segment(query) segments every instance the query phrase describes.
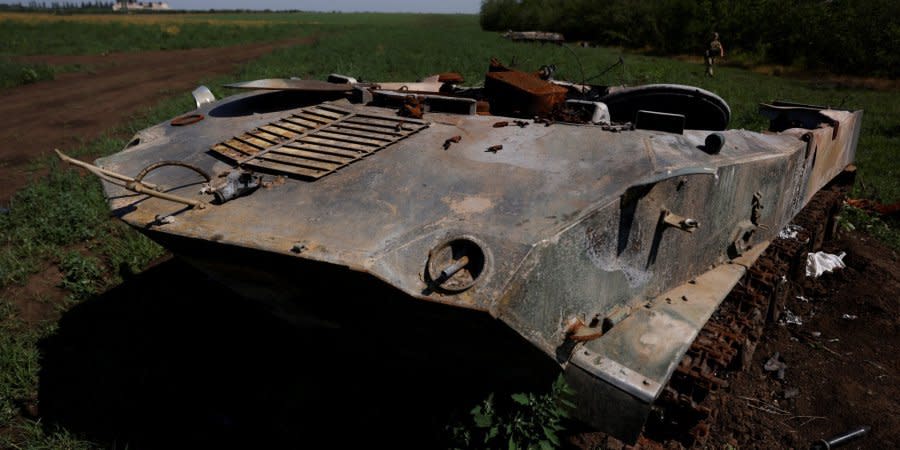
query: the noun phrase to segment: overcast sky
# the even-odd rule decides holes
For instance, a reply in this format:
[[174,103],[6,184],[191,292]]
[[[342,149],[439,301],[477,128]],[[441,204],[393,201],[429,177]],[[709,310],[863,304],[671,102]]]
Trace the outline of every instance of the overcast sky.
[[[214,9],[292,9],[314,11],[348,11],[406,12],[461,13],[477,13],[480,8],[481,0],[332,0],[259,0],[255,1],[243,0],[166,0],[173,9],[199,9],[203,10]],[[17,3],[28,4],[29,0],[0,0],[0,3]],[[67,0],[36,0],[50,2],[57,1],[61,3]]]

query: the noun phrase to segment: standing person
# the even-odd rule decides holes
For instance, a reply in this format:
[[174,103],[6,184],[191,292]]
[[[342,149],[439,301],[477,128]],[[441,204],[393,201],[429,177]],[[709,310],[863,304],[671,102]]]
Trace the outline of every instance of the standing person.
[[724,57],[724,49],[719,39],[719,34],[716,32],[713,33],[713,40],[709,43],[708,48],[705,53],[706,71],[706,75],[712,77],[714,76],[713,71],[713,67],[717,58]]

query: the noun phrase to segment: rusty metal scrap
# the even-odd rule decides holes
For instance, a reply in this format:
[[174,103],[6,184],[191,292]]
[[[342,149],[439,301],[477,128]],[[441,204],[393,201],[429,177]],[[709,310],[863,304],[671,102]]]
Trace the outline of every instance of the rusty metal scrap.
[[492,63],[490,70],[486,75],[484,88],[485,94],[491,103],[493,113],[527,117],[538,116],[549,116],[565,102],[568,92],[566,88],[542,79],[536,74],[509,69],[497,63]]
[[459,143],[461,141],[462,137],[458,135],[452,137],[445,140],[442,146],[444,150],[448,150],[450,146],[455,143]]
[[508,126],[509,122],[505,121],[498,121],[500,122],[496,122],[492,125],[493,127],[494,128],[502,128]]
[[454,72],[446,72],[438,74],[438,81],[445,83],[458,84],[464,82],[464,78],[461,74]]
[[398,112],[400,116],[413,118],[414,119],[420,119],[423,117],[424,107],[422,100],[418,96],[412,95],[407,95],[404,99],[404,101]]
[[169,125],[176,126],[185,126],[193,124],[198,122],[204,119],[206,117],[202,114],[189,114],[187,115],[181,116],[171,120]]

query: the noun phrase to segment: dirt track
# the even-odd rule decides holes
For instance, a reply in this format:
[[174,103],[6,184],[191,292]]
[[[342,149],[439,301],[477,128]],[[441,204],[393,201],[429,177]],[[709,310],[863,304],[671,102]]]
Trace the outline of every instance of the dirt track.
[[46,154],[54,148],[67,149],[96,138],[125,121],[133,114],[164,98],[175,95],[188,95],[200,80],[206,77],[233,72],[238,65],[266,54],[277,48],[307,42],[307,38],[220,48],[77,56],[25,56],[18,60],[55,65],[79,65],[90,67],[90,71],[59,74],[55,80],[37,83],[0,91],[0,116],[4,120],[0,133],[0,176],[4,181],[0,186],[0,202],[4,202],[27,182],[29,162],[37,156]]

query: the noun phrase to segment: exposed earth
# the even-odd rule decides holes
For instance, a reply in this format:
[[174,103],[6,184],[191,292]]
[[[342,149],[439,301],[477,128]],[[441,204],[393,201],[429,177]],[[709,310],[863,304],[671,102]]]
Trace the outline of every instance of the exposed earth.
[[0,117],[4,118],[0,131],[0,176],[4,181],[0,186],[0,202],[4,202],[28,181],[29,164],[37,156],[48,154],[55,148],[67,150],[93,140],[124,122],[127,118],[166,97],[189,94],[197,85],[197,81],[211,76],[232,73],[240,64],[259,57],[277,48],[311,41],[313,37],[275,42],[258,43],[229,47],[131,53],[112,53],[104,55],[41,55],[17,57],[17,61],[53,65],[79,65],[90,70],[58,74],[54,80],[40,82],[0,91]]
[[[28,323],[59,319],[59,331],[41,343],[40,389],[31,403],[22,405],[22,416],[39,420],[48,427],[60,426],[101,446],[134,448],[300,448],[314,442],[332,442],[325,447],[382,444],[425,447],[440,441],[441,428],[457,411],[465,411],[491,391],[502,392],[531,386],[486,369],[491,362],[456,359],[478,348],[478,321],[452,334],[427,330],[431,324],[403,324],[406,328],[386,325],[389,313],[346,307],[361,327],[348,329],[297,327],[275,318],[260,306],[242,300],[178,260],[166,258],[111,290],[60,314],[51,302],[36,304],[30,298],[61,296],[58,271],[48,268],[22,286],[0,293],[0,297],[14,300]],[[897,253],[861,233],[852,233],[826,245],[828,252],[846,251],[847,269],[805,281],[786,306],[803,324],[770,324],[748,371],[737,375],[715,398],[720,410],[706,448],[808,448],[812,442],[863,425],[872,426],[869,435],[845,448],[897,448],[900,444],[900,272]],[[0,114],[6,121],[0,136],[7,144],[0,150],[1,202],[27,182],[29,160],[56,147],[63,148],[98,137],[130,115],[168,95],[186,95],[203,76],[232,72],[238,64],[289,43],[269,43],[227,48],[79,57],[28,57],[31,62],[93,65],[94,73],[60,74],[57,80],[0,91]],[[587,434],[570,437],[570,445],[581,448],[613,447]],[[777,351],[786,365],[782,381],[762,367]],[[345,299],[358,294],[336,285],[331,295]],[[424,328],[434,339],[409,342]],[[362,325],[375,325],[382,333],[368,334]]]
[[[865,235],[857,232],[844,234],[837,240],[825,243],[823,250],[835,254],[846,252],[846,268],[814,278],[806,278],[795,289],[786,307],[802,324],[792,323],[785,312],[777,323],[767,325],[765,334],[755,351],[750,368],[729,380],[729,385],[711,399],[718,409],[718,419],[713,422],[708,441],[701,448],[718,449],[773,449],[778,448],[807,449],[816,441],[864,426],[872,427],[865,437],[840,448],[855,449],[884,449],[900,447],[900,325],[900,270],[898,253]],[[571,443],[574,448],[622,448],[621,443],[589,432],[573,436]],[[777,353],[786,366],[783,379],[778,379],[778,373],[764,370],[766,363]],[[682,448],[677,442],[667,442],[666,448]]]

